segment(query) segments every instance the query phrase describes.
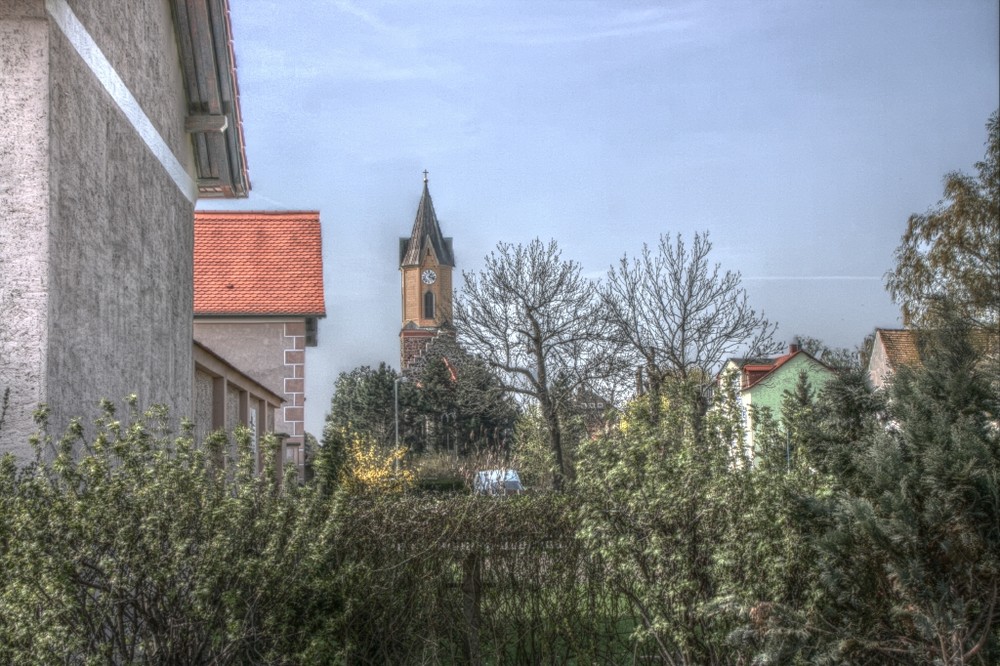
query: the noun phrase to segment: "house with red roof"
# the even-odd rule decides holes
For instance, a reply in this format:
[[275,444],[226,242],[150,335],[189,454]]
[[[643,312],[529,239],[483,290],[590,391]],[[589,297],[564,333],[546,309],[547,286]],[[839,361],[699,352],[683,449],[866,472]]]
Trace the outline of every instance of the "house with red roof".
[[[320,217],[317,211],[195,211],[194,254],[194,339],[284,400],[274,417],[273,431],[284,434],[284,462],[297,464],[301,472],[304,465],[306,348],[317,346],[317,320],[326,316],[324,292]],[[211,377],[196,376],[195,395],[205,395]]]
[[753,409],[767,408],[775,419],[780,422],[785,393],[794,391],[800,375],[804,373],[815,391],[819,391],[825,384],[836,376],[835,371],[800,348],[797,343],[791,343],[786,354],[772,358],[733,358],[726,363],[720,375],[720,381],[728,380],[739,383],[737,393],[741,403],[746,433],[746,448],[751,457],[753,453]]

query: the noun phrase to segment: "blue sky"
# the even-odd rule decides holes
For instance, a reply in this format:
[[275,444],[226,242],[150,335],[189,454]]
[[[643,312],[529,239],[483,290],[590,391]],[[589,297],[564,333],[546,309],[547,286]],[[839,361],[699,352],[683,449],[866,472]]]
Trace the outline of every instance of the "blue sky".
[[453,237],[459,270],[476,270],[496,243],[555,238],[588,275],[599,277],[624,253],[634,254],[663,234],[710,232],[716,262],[741,273],[752,303],[778,323],[783,340],[801,333],[852,349],[876,326],[898,326],[897,310],[883,290],[883,280],[908,217],[939,201],[943,175],[952,170],[970,171],[984,153],[986,119],[1000,104],[1000,4],[993,0],[677,2],[545,1],[300,1],[230,0],[252,191],[245,202],[202,202],[200,208],[319,209],[323,225],[327,319],[320,323],[319,344],[307,357],[307,430],[319,435],[337,374],[361,364],[398,363],[399,300],[398,237],[408,235],[422,188],[422,170],[429,169],[431,192],[444,234]]

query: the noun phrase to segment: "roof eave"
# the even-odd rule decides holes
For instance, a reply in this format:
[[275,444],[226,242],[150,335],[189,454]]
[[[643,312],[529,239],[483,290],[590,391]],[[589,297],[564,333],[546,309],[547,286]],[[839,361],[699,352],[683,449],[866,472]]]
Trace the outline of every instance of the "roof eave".
[[205,311],[196,311],[193,316],[196,318],[230,318],[234,319],[253,318],[288,318],[290,317],[323,319],[327,316],[325,312],[282,312],[278,313],[270,312],[263,313],[253,312],[227,312]]
[[181,63],[188,103],[185,127],[191,136],[194,153],[198,193],[201,198],[247,198],[250,189],[231,24],[228,0],[172,0]]

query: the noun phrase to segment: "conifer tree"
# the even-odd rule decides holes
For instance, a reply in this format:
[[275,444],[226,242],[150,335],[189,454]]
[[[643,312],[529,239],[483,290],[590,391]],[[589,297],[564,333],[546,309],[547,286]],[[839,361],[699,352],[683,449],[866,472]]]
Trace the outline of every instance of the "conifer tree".
[[787,441],[788,466],[813,466],[812,453],[817,448],[819,437],[815,393],[806,373],[800,372],[797,379],[795,388],[791,391],[785,391],[782,402],[782,421]]
[[419,443],[413,428],[414,406],[416,402],[415,388],[411,382],[404,382],[395,370],[383,362],[376,368],[362,366],[340,374],[336,381],[330,409],[326,417],[323,434],[324,447],[331,443],[335,445],[340,441],[340,433],[351,433],[360,435],[385,449],[395,448],[397,421],[399,429],[399,443],[410,445]]
[[845,487],[828,514],[831,528],[818,543],[820,593],[813,625],[826,627],[821,643],[828,657],[851,661],[877,660],[886,663],[946,664],[995,663],[1000,656],[997,632],[1000,606],[1000,439],[996,428],[997,396],[988,389],[966,331],[954,324],[923,340],[925,367],[899,371],[892,386],[889,430],[865,435]]
[[867,445],[883,427],[885,405],[884,394],[874,391],[868,386],[866,373],[859,367],[842,369],[835,378],[825,384],[817,397],[816,406],[817,438],[809,452],[810,463],[819,471],[828,475],[835,483],[857,491],[861,490],[851,485],[858,479],[856,466]]
[[450,356],[438,355],[421,364],[414,378],[416,387],[417,411],[426,420],[426,446],[439,450],[453,451],[462,455],[479,450],[497,450],[507,445],[517,415],[513,400],[484,362],[454,348]]

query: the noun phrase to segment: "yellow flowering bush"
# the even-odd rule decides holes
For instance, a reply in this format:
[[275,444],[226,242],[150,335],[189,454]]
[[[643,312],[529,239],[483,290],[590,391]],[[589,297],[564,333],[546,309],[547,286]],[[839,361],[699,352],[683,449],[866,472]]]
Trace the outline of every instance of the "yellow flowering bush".
[[414,473],[404,465],[407,447],[397,447],[386,450],[372,442],[356,436],[347,443],[345,461],[340,473],[340,484],[343,489],[352,493],[379,492],[402,492],[412,487],[415,481]]

